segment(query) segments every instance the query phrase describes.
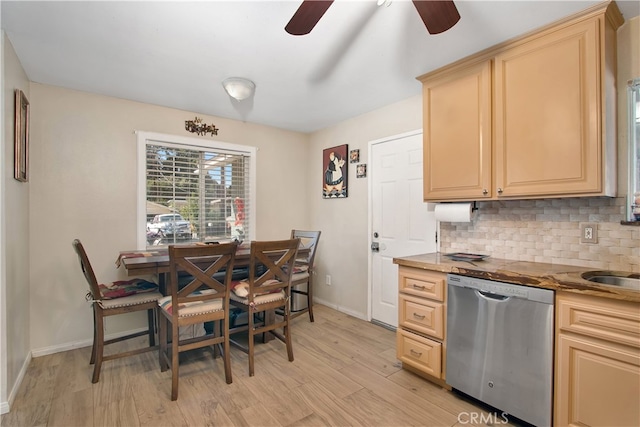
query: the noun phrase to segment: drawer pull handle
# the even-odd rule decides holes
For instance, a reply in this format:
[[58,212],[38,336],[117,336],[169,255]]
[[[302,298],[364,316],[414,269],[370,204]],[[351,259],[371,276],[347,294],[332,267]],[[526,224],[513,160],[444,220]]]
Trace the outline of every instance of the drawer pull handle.
[[415,289],[424,290],[426,287],[424,285],[420,285],[412,284],[413,288]]
[[425,317],[425,315],[420,315],[416,313],[413,313],[413,315],[416,319],[423,320]]
[[413,349],[410,349],[410,353],[415,356],[417,357],[421,357],[422,353],[423,352],[418,352]]

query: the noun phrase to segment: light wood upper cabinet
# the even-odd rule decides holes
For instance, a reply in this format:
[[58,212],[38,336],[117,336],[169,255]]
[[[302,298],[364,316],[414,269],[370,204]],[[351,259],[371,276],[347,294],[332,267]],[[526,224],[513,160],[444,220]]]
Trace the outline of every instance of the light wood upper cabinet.
[[600,193],[602,189],[602,166],[599,98],[599,19],[593,19],[575,24],[497,55],[495,62],[495,136],[496,186],[499,196],[522,196],[559,194]]
[[615,31],[623,21],[615,2],[593,8],[586,12],[518,39],[500,45],[418,78],[423,83],[424,201],[435,201],[586,196],[614,196],[616,191],[615,54]]
[[464,67],[458,71],[425,81],[423,85],[423,134],[424,142],[423,157],[424,173],[423,180],[425,200],[456,199],[476,199],[491,198],[491,61],[482,61]]

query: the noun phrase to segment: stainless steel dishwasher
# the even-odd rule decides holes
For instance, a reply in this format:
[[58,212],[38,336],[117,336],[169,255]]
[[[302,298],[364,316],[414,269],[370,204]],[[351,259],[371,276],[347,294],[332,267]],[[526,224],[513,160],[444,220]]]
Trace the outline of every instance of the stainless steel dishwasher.
[[554,292],[550,290],[449,274],[447,279],[448,287],[446,358],[446,382],[456,389],[513,416],[536,426],[551,426],[552,416]]

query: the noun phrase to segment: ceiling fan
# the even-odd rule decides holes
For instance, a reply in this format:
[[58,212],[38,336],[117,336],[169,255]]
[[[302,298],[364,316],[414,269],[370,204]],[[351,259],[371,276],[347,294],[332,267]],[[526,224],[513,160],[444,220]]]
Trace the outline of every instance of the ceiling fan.
[[[430,34],[438,34],[448,30],[456,24],[460,18],[457,8],[452,0],[413,0],[413,3]],[[315,26],[333,2],[333,0],[304,0],[295,13],[285,28],[288,33],[294,35],[304,35],[309,33]]]

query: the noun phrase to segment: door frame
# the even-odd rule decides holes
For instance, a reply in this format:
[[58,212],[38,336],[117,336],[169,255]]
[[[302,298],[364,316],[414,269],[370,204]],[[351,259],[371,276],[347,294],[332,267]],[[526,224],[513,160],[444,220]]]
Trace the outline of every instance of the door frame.
[[[368,233],[367,244],[368,255],[367,258],[368,262],[367,271],[367,308],[366,317],[367,321],[371,322],[372,318],[372,260],[371,243],[372,245],[372,229],[373,223],[372,218],[373,214],[372,193],[373,189],[372,184],[372,179],[368,179],[368,201],[367,199],[368,212],[367,235]],[[423,129],[418,129],[398,134],[389,136],[374,140],[368,142],[367,159],[371,167],[372,146],[391,141],[421,134],[423,133]],[[439,236],[439,222],[436,222],[436,231]],[[368,171],[368,175],[375,173],[370,167]],[[439,238],[436,244],[436,250],[439,250]]]

